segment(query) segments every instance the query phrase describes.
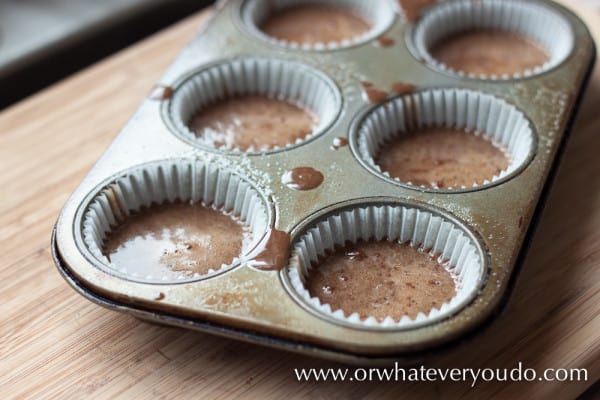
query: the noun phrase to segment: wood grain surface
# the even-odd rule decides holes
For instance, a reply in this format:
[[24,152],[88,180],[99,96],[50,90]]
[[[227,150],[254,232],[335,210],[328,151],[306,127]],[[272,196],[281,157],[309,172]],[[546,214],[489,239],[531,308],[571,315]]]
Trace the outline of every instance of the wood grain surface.
[[[595,71],[539,228],[510,301],[504,313],[479,336],[431,362],[430,367],[511,368],[520,363],[539,372],[547,368],[588,368],[588,382],[481,383],[474,390],[466,383],[297,383],[293,369],[304,367],[337,367],[335,364],[180,329],[155,326],[97,306],[78,295],[63,281],[52,263],[49,246],[51,229],[66,199],[121,128],[174,57],[198,29],[207,13],[195,16],[76,75],[1,113],[0,125],[0,399],[23,398],[275,398],[476,398],[574,398],[600,379],[600,148],[600,70]],[[596,31],[600,26],[600,14],[587,10],[581,14]]]

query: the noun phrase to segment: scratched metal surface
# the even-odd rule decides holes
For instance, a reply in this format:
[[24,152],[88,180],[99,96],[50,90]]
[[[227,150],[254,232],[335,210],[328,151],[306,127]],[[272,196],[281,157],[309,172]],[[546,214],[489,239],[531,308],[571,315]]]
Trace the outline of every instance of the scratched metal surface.
[[[343,50],[315,52],[285,50],[257,39],[244,30],[239,19],[240,0],[233,0],[222,4],[212,19],[184,50],[157,84],[176,85],[183,77],[209,63],[240,56],[260,56],[299,61],[325,72],[337,83],[344,99],[339,117],[326,133],[294,149],[263,156],[216,155],[232,164],[239,165],[271,194],[276,217],[275,228],[296,234],[302,224],[332,205],[380,196],[396,198],[406,203],[433,207],[464,222],[479,235],[489,260],[489,274],[476,299],[459,313],[441,322],[410,330],[390,331],[355,329],[334,323],[309,311],[290,295],[281,272],[261,271],[245,265],[211,278],[191,283],[163,285],[138,283],[121,279],[101,270],[84,254],[80,237],[81,211],[102,182],[133,166],[152,161],[168,159],[206,157],[208,152],[190,145],[173,134],[165,120],[164,103],[149,99],[144,100],[137,112],[69,199],[56,225],[56,248],[62,264],[84,292],[108,298],[123,312],[131,308],[148,310],[141,316],[172,324],[193,327],[193,321],[202,321],[259,334],[245,340],[261,341],[261,334],[303,344],[302,350],[326,357],[344,359],[343,355],[376,356],[414,354],[448,342],[476,328],[495,311],[505,295],[530,223],[582,88],[594,53],[593,40],[580,20],[564,8],[554,5],[572,23],[577,47],[560,67],[531,78],[497,82],[463,79],[437,72],[418,61],[406,47],[407,27],[398,16],[386,35],[397,42],[392,48],[380,48],[371,42]],[[334,138],[348,135],[356,116],[369,107],[361,95],[360,81],[368,81],[386,89],[399,80],[415,84],[419,89],[442,87],[468,88],[496,95],[517,106],[530,120],[537,136],[537,149],[531,162],[519,175],[501,184],[481,190],[457,194],[424,192],[388,183],[372,174],[358,162],[350,146],[335,151],[330,148]],[[281,174],[304,164],[324,172],[326,182],[314,190],[303,192],[291,190],[281,183]],[[155,300],[161,291],[164,299]]]

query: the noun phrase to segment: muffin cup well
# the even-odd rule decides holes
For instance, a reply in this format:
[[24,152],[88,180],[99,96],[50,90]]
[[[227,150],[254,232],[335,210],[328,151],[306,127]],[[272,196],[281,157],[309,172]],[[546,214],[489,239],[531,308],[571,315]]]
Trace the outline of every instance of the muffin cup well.
[[[412,39],[416,55],[427,63],[442,71],[464,77],[497,80],[516,79],[539,74],[558,66],[570,55],[574,47],[574,33],[568,21],[548,4],[535,0],[484,0],[480,1],[459,0],[440,3],[428,10],[414,29]],[[451,35],[472,30],[498,30],[523,36],[541,45],[548,54],[550,59],[544,64],[528,70],[510,75],[477,75],[463,71],[454,70],[434,58],[430,52],[434,45]]]
[[[371,109],[359,120],[350,136],[351,145],[362,164],[376,174],[388,180],[424,190],[453,192],[478,189],[502,182],[516,175],[527,165],[534,155],[536,147],[536,138],[529,120],[514,106],[492,95],[470,90],[449,88],[420,91],[393,98]],[[473,183],[472,187],[440,189],[414,185],[410,182],[403,182],[382,170],[375,160],[383,146],[398,137],[427,127],[443,127],[461,129],[481,135],[505,151],[510,158],[510,165],[497,175],[484,180],[482,184]]]
[[82,222],[82,238],[85,248],[95,260],[100,268],[125,279],[149,283],[175,283],[191,281],[210,276],[239,264],[240,259],[234,259],[230,265],[223,264],[218,271],[211,270],[205,275],[195,274],[191,276],[183,272],[165,271],[158,276],[131,272],[124,266],[118,267],[109,261],[102,251],[103,245],[110,231],[126,220],[132,213],[169,203],[180,202],[215,208],[244,223],[249,231],[249,237],[243,241],[240,258],[257,245],[269,228],[270,214],[268,203],[257,187],[242,175],[213,159],[201,160],[188,160],[182,159],[151,163],[136,167],[124,172],[102,186],[94,192],[89,202],[83,211]]
[[[433,323],[446,318],[458,312],[472,300],[482,286],[486,274],[487,262],[478,240],[471,232],[458,221],[437,211],[419,206],[389,201],[376,200],[334,210],[312,222],[304,229],[294,243],[289,265],[285,271],[291,290],[309,309],[334,321],[355,327],[408,329]],[[419,313],[413,320],[407,315],[398,320],[389,316],[382,321],[372,316],[362,319],[357,313],[350,310],[332,309],[329,304],[323,304],[319,298],[311,296],[305,285],[306,279],[314,268],[320,257],[337,248],[361,240],[386,240],[409,244],[417,250],[428,252],[453,275],[456,283],[456,296],[440,307]]]
[[[360,0],[247,0],[242,3],[241,10],[241,20],[245,28],[253,35],[272,44],[292,49],[311,50],[332,50],[349,47],[358,44],[364,43],[374,39],[383,33],[393,24],[396,14],[394,4],[389,0],[364,1]],[[271,13],[291,7],[308,4],[314,4],[322,6],[340,7],[348,9],[362,17],[371,24],[371,29],[363,35],[338,42],[319,43],[313,44],[292,42],[275,38],[265,34],[259,27]]]
[[[236,154],[264,154],[296,146],[321,134],[334,122],[340,112],[342,100],[338,88],[331,79],[319,71],[304,64],[276,59],[258,58],[240,58],[210,65],[191,75],[177,85],[172,97],[167,104],[168,118],[175,133],[193,145],[208,149]],[[227,99],[247,95],[259,95],[284,100],[305,107],[318,116],[318,125],[309,135],[286,146],[261,149],[250,148],[243,151],[238,148],[228,148],[224,146],[217,148],[210,142],[198,137],[188,126],[194,116],[205,107]]]

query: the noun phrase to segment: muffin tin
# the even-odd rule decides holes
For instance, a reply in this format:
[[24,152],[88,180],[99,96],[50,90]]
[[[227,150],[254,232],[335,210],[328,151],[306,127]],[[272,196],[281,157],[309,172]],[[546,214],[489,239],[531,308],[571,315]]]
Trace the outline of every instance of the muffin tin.
[[[346,362],[415,361],[438,352],[479,329],[496,314],[507,297],[533,227],[595,57],[594,44],[584,24],[569,11],[551,2],[506,0],[448,1],[432,5],[415,24],[409,23],[395,1],[328,0],[326,4],[351,6],[374,22],[372,31],[355,40],[306,46],[273,40],[261,33],[256,24],[271,7],[286,7],[311,0],[233,0],[219,3],[215,15],[184,50],[65,205],[53,233],[53,255],[61,273],[76,290],[96,303],[151,321],[194,329]],[[370,238],[406,241],[445,260],[454,270],[459,284],[455,298],[441,307],[411,318],[377,320],[335,310],[309,295],[302,282],[316,258],[342,243]],[[112,265],[101,252],[102,242],[112,226],[140,208],[176,201],[190,201],[230,212],[248,225],[253,236],[238,259],[202,276],[138,275]],[[490,139],[508,148],[512,166],[480,185],[440,189],[420,186],[389,177],[372,159],[384,141],[411,129],[432,126],[457,126],[486,133]],[[246,94],[278,96],[299,101],[317,112],[320,124],[312,134],[289,145],[265,149],[239,149],[214,146],[197,138],[186,125],[196,109],[229,96]],[[513,76],[473,76],[448,69],[431,58],[427,50],[435,40],[464,28],[503,29],[531,36],[547,46],[551,61],[537,69]],[[309,166],[323,175],[324,181],[311,190],[297,190],[285,184],[292,170]]]

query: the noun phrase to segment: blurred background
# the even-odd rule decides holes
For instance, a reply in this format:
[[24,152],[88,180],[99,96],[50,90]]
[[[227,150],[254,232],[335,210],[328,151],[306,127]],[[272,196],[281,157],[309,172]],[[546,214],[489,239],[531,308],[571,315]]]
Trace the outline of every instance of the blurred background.
[[127,46],[209,5],[212,0],[0,0],[0,110],[20,100],[106,56]]

